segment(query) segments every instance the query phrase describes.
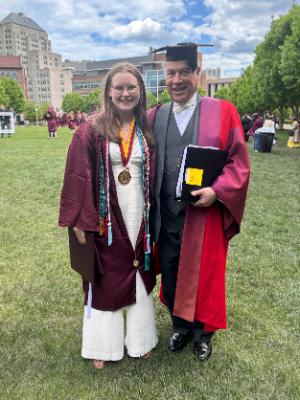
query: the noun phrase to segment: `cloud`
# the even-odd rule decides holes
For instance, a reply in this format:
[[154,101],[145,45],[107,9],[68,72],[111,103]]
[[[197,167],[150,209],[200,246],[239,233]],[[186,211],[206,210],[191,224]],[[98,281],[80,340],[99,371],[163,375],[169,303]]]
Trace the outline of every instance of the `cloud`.
[[[220,67],[222,71],[227,71],[227,76],[236,76],[236,71],[240,70],[243,68],[245,68],[252,63],[253,59],[253,53],[241,53],[237,54],[233,57],[226,53],[217,52],[219,53],[205,54],[203,56],[203,64],[202,69]],[[231,75],[230,71],[234,71]]]
[[234,41],[227,49],[228,53],[248,53],[252,52],[259,43],[261,41],[257,38],[249,40],[242,39]]
[[150,18],[147,18],[143,20],[136,20],[131,22],[127,25],[121,25],[117,26],[110,31],[108,35],[111,38],[118,40],[126,40],[149,41],[149,37],[155,39],[160,37],[164,32],[163,27],[159,22],[155,21]]
[[227,66],[234,69],[237,64],[244,67],[252,63],[254,56],[254,49],[263,39],[265,35],[270,28],[272,18],[287,13],[291,5],[287,2],[283,0],[272,1],[250,0],[204,0],[203,2],[209,11],[208,15],[204,18],[204,23],[200,24],[194,30],[200,35],[207,35],[211,37],[216,46],[215,50],[217,54],[208,56],[207,61],[211,67],[214,61],[220,65]]
[[116,0],[103,0],[100,2],[97,0],[90,0],[99,10],[99,4],[101,5],[101,9],[107,14],[118,14],[128,18],[129,15],[132,20],[142,20],[147,17],[159,21],[168,21],[175,18],[179,19],[186,14],[186,8],[183,0],[161,0],[157,1],[139,0],[127,0],[123,2]]
[[23,12],[47,31],[54,51],[61,54],[63,58],[79,59],[104,59],[146,55],[150,46],[158,47],[163,45],[186,41],[196,41],[213,42],[217,46],[213,49],[202,49],[204,55],[203,59],[209,66],[214,67],[223,65],[235,69],[249,65],[253,61],[255,47],[263,38],[270,26],[271,18],[287,12],[291,5],[289,1],[283,0],[163,0],[156,1],[142,0],[127,0],[123,2],[116,0],[11,0],[7,2],[2,0],[0,11],[0,20],[12,12]]

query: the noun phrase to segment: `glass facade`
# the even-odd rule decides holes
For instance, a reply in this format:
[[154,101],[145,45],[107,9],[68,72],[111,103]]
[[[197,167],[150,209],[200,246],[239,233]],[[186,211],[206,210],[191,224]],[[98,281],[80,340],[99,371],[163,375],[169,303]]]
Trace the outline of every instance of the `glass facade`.
[[161,69],[158,70],[150,70],[145,72],[145,82],[146,90],[147,92],[151,91],[156,96],[157,100],[162,91],[166,89],[164,71]]
[[101,87],[100,82],[83,82],[81,83],[73,83],[73,89],[77,90],[84,89],[96,89],[100,87]]

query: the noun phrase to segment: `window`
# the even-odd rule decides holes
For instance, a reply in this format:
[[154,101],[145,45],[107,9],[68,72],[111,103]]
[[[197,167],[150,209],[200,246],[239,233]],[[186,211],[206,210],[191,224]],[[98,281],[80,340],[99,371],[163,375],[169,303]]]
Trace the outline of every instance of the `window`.
[[145,78],[146,91],[151,91],[155,94],[162,92],[166,87],[164,72],[163,70],[148,70],[150,71],[146,71]]
[[0,76],[5,76],[10,78],[17,79],[17,73],[14,71],[5,70],[1,70],[0,72]]
[[100,82],[84,82],[82,83],[74,83],[73,85],[73,89],[77,90],[88,89],[93,89],[101,87]]

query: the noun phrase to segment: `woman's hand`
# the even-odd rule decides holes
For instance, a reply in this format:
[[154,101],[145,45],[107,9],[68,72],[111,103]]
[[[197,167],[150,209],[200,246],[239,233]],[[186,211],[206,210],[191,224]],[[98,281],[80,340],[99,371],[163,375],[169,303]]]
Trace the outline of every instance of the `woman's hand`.
[[73,230],[76,237],[79,243],[83,245],[84,244],[86,244],[86,236],[85,231],[79,229],[75,227],[74,226]]

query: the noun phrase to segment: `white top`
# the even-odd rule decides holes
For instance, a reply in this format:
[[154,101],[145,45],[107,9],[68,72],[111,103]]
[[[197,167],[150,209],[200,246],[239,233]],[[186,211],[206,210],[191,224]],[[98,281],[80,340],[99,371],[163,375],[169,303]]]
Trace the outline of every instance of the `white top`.
[[140,228],[142,220],[144,208],[144,197],[142,183],[142,154],[138,138],[135,133],[135,137],[133,143],[131,156],[127,165],[131,176],[131,179],[128,184],[121,184],[118,179],[118,175],[124,168],[122,162],[119,144],[111,142],[109,144],[109,152],[112,164],[112,168],[117,192],[118,201],[131,244],[135,248],[137,238]]

